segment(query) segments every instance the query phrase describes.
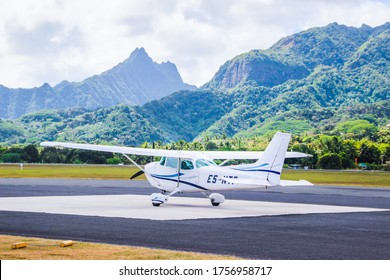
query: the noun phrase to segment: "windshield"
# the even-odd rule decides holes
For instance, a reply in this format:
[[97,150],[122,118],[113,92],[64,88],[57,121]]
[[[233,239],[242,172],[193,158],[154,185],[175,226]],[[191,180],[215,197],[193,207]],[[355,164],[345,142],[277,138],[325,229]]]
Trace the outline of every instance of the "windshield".
[[197,161],[196,159],[196,168],[201,168],[206,166],[210,166],[211,165],[210,162],[209,162],[206,160],[202,159],[198,159]]
[[176,168],[177,170],[178,166],[178,158],[172,158],[168,157],[166,161],[166,167]]

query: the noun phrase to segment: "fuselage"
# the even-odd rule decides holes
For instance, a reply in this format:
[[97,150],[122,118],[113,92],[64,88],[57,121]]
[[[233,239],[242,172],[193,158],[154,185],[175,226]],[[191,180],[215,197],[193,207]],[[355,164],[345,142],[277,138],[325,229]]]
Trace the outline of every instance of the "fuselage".
[[[167,158],[163,157],[159,162],[150,163],[145,166],[146,176],[151,185],[155,187],[168,192],[172,192],[178,189],[183,192],[216,191],[239,189],[249,189],[269,186],[269,183],[263,178],[257,178],[245,170],[245,165],[222,167],[216,165],[213,161],[205,159],[187,159]],[[248,184],[249,179],[253,181],[253,184]]]

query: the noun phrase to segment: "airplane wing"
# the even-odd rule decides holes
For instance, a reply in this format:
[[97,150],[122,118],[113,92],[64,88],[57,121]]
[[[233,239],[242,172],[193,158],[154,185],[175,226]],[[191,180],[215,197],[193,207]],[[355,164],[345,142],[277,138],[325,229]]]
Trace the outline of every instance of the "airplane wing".
[[[258,159],[262,157],[263,152],[249,151],[196,151],[174,150],[152,149],[144,148],[126,147],[102,145],[87,144],[83,144],[60,142],[48,142],[46,141],[39,144],[44,147],[68,148],[89,150],[107,152],[126,154],[150,156],[161,156],[185,158],[197,158],[220,159]],[[287,152],[286,158],[295,158],[310,157],[311,155],[303,153],[297,152]]]
[[[255,151],[197,151],[196,153],[198,157],[202,157],[214,159],[238,159],[236,160],[243,159],[258,159],[262,157],[263,152]],[[287,152],[285,158],[295,158],[312,157],[312,155],[304,153],[298,152]]]
[[41,146],[46,147],[67,148],[88,150],[97,151],[127,154],[135,155],[154,156],[181,157],[182,158],[193,156],[190,154],[186,152],[188,151],[170,150],[157,149],[139,148],[131,147],[111,146],[105,145],[83,144],[72,143],[58,142],[49,142],[45,141],[40,144]]

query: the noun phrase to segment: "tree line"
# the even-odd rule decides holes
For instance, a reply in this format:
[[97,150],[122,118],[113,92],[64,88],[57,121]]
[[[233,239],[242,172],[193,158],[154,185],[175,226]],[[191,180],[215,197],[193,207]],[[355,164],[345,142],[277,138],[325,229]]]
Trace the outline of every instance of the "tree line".
[[[375,134],[374,140],[367,138],[358,139],[347,135],[327,135],[323,134],[313,135],[303,135],[293,136],[292,141],[290,143],[289,150],[307,153],[312,155],[312,157],[299,159],[286,159],[286,164],[297,164],[311,168],[332,169],[353,169],[357,168],[381,170],[386,170],[390,171],[390,129],[384,128]],[[121,155],[103,152],[69,149],[58,149],[50,147],[42,147],[30,144],[26,145],[0,146],[0,162],[5,163],[52,163],[75,164],[114,164],[127,163],[128,161]],[[193,142],[189,142],[182,140],[166,144],[159,141],[151,143],[145,142],[139,147],[148,148],[182,150],[195,150],[202,151],[206,150],[235,151],[260,151],[265,149],[272,137],[272,134],[260,137],[259,136],[248,138],[229,138],[225,135],[221,135],[210,137],[206,136],[202,139]],[[145,164],[154,159],[144,156],[131,156],[140,164]]]

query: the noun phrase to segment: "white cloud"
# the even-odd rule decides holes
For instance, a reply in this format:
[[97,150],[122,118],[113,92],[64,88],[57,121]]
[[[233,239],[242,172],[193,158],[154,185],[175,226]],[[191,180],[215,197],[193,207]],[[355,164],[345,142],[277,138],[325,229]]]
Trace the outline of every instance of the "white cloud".
[[364,23],[375,26],[385,23],[390,13],[390,0],[322,0],[318,1],[302,0],[291,1],[287,0],[165,0],[82,0],[1,0],[0,8],[0,83],[10,87],[27,87],[38,86],[47,81],[53,85],[65,79],[72,81],[79,81],[91,75],[101,73],[127,58],[133,49],[143,46],[155,61],[170,61],[176,64],[185,82],[195,84],[199,86],[207,82],[224,62],[241,53],[254,49],[268,48],[280,38],[311,27],[322,26],[332,22],[360,27]]

